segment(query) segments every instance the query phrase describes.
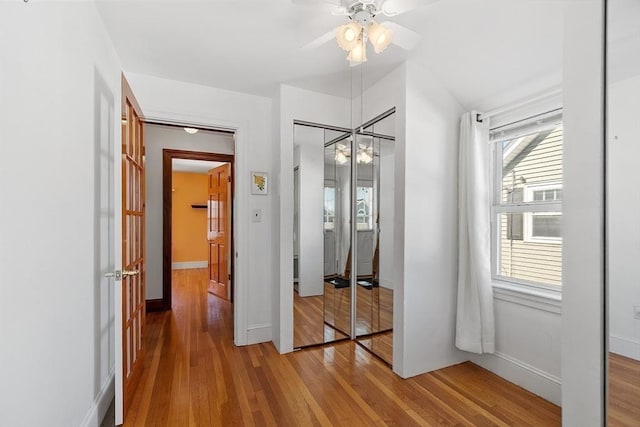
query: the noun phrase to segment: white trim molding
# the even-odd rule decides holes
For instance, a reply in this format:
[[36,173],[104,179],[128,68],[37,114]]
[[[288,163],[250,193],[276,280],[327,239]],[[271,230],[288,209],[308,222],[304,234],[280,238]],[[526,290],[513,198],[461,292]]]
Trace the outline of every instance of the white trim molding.
[[537,309],[557,314],[562,314],[562,297],[560,292],[547,290],[540,288],[529,288],[525,286],[514,285],[503,282],[499,282],[493,281],[494,299],[505,301]]
[[87,414],[81,424],[82,427],[100,427],[100,426],[115,395],[115,372],[112,368],[102,388],[98,393]]
[[474,355],[470,358],[472,362],[537,395],[557,405],[561,406],[561,387],[562,383],[561,378],[526,363],[509,355],[499,352],[495,352],[494,354]]
[[265,342],[272,341],[272,324],[259,324],[257,325],[251,325],[247,327],[247,345],[255,344]]
[[611,334],[609,338],[609,348],[610,352],[618,354],[636,360],[640,361],[640,340],[632,338],[618,336],[613,334]]

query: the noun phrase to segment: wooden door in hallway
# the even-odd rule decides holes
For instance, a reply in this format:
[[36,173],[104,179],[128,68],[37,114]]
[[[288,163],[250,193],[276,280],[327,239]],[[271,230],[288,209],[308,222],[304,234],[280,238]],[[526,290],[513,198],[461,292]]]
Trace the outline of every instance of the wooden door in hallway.
[[145,210],[144,127],[141,110],[124,76],[122,82],[122,196],[122,278],[119,298],[121,307],[116,309],[116,330],[116,342],[121,344],[121,348],[116,348],[116,424],[122,424],[143,369],[144,359],[145,303]]
[[230,221],[231,215],[229,199],[231,181],[230,164],[225,164],[208,171],[208,231],[209,253],[209,282],[208,289],[210,293],[227,300],[231,300],[229,261]]

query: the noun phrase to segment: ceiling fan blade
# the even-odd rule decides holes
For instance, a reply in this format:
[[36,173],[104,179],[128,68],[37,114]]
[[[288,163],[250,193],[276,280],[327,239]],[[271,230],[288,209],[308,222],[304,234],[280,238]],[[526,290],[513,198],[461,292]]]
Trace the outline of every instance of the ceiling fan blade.
[[414,9],[434,3],[439,0],[387,0],[382,2],[380,9],[384,15],[389,16],[395,16],[409,11]]
[[302,5],[317,5],[328,4],[336,6],[341,6],[343,5],[341,0],[291,0],[293,4]]
[[302,46],[302,50],[307,50],[314,49],[328,42],[336,37],[336,32],[337,28],[335,28],[322,35],[310,42]]
[[311,6],[318,5],[331,6],[331,15],[342,16],[348,16],[349,14],[348,8],[347,8],[342,0],[291,0],[293,4],[304,6]]
[[392,43],[406,50],[412,50],[421,41],[422,37],[421,35],[405,27],[390,21],[386,21],[381,23],[382,26],[389,29],[393,32]]

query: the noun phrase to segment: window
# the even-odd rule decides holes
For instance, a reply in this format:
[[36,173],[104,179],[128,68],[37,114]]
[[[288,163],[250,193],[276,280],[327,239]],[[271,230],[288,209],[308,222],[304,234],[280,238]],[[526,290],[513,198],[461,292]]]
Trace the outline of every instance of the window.
[[[561,244],[561,232],[560,228],[561,212],[534,212],[527,215],[526,221],[524,225],[525,239],[528,242],[552,243]],[[561,184],[552,184],[554,185],[531,186],[527,188],[527,200],[538,202],[561,202],[562,198],[562,189]]]
[[335,226],[336,206],[336,190],[334,186],[324,186],[324,230],[329,231],[334,230]]
[[357,186],[356,199],[357,197],[356,206],[356,218],[357,230],[373,230],[373,188],[369,186]]
[[537,119],[520,123],[520,129],[492,129],[493,169],[492,238],[492,267],[494,279],[503,280],[530,286],[539,286],[558,289],[561,284],[562,266],[562,237],[561,228],[562,206],[562,132],[561,113],[545,115],[545,120]]

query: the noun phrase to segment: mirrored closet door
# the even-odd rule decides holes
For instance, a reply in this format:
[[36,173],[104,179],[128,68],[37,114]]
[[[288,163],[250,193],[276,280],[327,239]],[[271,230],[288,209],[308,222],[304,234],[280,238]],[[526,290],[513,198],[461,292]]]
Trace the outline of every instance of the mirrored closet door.
[[294,122],[294,313],[294,349],[354,338],[360,345],[391,365],[392,357],[394,255],[394,200],[395,164],[394,108],[359,127],[357,131],[326,125],[298,121]]
[[356,324],[355,335],[359,344],[391,365],[392,359],[393,325],[394,233],[394,208],[395,157],[394,114],[389,114],[376,118],[369,126],[360,128],[356,134],[356,233],[357,237]]
[[294,278],[294,349],[346,339],[350,338],[351,310],[351,296],[349,274],[348,250],[350,246],[350,203],[351,169],[348,157],[351,141],[352,130],[311,123],[295,122],[294,127]]
[[607,417],[609,426],[640,426],[640,262],[640,213],[640,187],[636,172],[640,161],[640,0],[609,0],[607,4],[607,95],[606,116],[607,130],[606,140],[607,160],[606,171],[607,189],[607,251],[608,353],[606,357],[608,364],[608,396]]

